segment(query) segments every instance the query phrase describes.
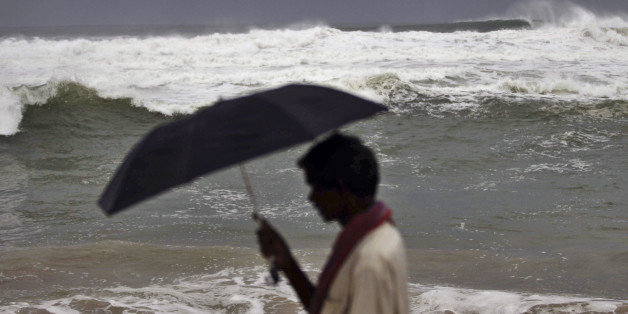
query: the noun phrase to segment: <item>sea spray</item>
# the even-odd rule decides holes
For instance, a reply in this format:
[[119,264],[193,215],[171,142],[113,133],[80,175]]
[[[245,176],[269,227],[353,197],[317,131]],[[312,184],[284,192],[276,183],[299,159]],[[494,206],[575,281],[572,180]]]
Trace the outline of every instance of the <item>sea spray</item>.
[[7,136],[12,135],[18,132],[19,124],[22,118],[22,104],[20,101],[19,97],[6,87],[2,86],[0,88],[0,135],[4,135]]

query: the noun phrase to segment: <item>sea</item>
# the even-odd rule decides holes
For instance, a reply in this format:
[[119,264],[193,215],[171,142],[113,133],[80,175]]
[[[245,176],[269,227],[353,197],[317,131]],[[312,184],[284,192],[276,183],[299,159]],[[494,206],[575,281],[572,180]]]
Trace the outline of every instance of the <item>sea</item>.
[[[292,83],[314,84],[335,88],[384,104],[390,111],[343,127],[341,131],[358,136],[377,153],[382,175],[378,198],[390,205],[407,248],[410,306],[413,313],[628,313],[628,18],[620,14],[600,16],[574,5],[543,20],[519,17],[424,25],[336,25],[316,23],[281,26],[98,26],[0,29],[0,313],[304,313],[285,277],[275,285],[268,279],[268,267],[257,246],[251,203],[238,168],[229,168],[207,175],[108,218],[95,203],[127,152],[153,127],[187,116],[222,99],[228,99]],[[316,280],[340,227],[324,223],[307,200],[308,189],[295,162],[309,147],[308,142],[247,162],[246,166],[261,213],[285,236],[295,255],[312,280]]]

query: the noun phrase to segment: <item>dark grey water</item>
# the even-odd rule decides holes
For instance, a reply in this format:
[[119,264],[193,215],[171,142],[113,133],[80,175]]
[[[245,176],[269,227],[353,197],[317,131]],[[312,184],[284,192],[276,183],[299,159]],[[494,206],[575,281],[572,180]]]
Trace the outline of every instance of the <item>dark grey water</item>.
[[[60,39],[65,38],[90,37],[111,37],[124,36],[145,38],[157,36],[183,36],[190,37],[218,33],[245,33],[253,29],[264,29],[273,30],[281,27],[275,25],[233,25],[132,25],[122,26],[118,25],[102,26],[70,26],[48,27],[10,27],[0,28],[0,37],[39,37]],[[413,31],[445,32],[466,31],[488,32],[492,31],[514,29],[529,29],[532,25],[527,20],[496,20],[449,23],[406,25],[381,25],[377,26],[369,25],[335,25],[333,26],[344,31],[376,31],[384,29],[389,29],[396,32]],[[292,25],[293,29],[305,28],[305,26]]]
[[[400,114],[388,113],[349,127],[345,131],[361,136],[378,153],[383,175],[380,197],[395,209],[395,217],[408,245],[412,283],[462,286],[470,288],[573,294],[625,299],[628,261],[626,223],[626,121],[624,116],[601,118],[580,110],[573,114],[545,112],[546,103],[533,103],[520,113],[497,109],[478,116],[461,113],[437,119],[421,110]],[[142,286],[155,277],[168,281],[186,274],[206,274],[208,266],[216,272],[238,260],[254,260],[253,265],[260,264],[255,255],[254,225],[248,218],[251,211],[239,173],[232,169],[206,177],[112,218],[105,218],[94,203],[124,154],[138,138],[154,125],[174,119],[130,106],[129,101],[101,99],[72,84],[43,106],[29,106],[25,111],[20,134],[0,139],[2,174],[2,267],[4,294],[14,300],[29,300],[38,289],[51,293],[41,282],[25,282],[17,273],[27,272],[70,288],[78,272],[85,271],[85,286],[119,284]],[[304,261],[321,262],[337,228],[323,225],[305,200],[307,189],[293,161],[306,149],[305,145],[249,163],[249,170],[264,214],[286,233],[295,249],[305,250]],[[46,271],[60,266],[75,275],[67,277],[57,273],[46,279]],[[136,250],[134,244],[103,242],[113,240],[152,244]],[[120,259],[130,265],[114,272]],[[122,278],[119,271],[133,273],[135,277]],[[164,259],[153,268],[145,262]],[[198,256],[214,255],[214,263]],[[217,245],[244,249],[214,249]],[[181,264],[181,267],[166,267],[161,264]]]

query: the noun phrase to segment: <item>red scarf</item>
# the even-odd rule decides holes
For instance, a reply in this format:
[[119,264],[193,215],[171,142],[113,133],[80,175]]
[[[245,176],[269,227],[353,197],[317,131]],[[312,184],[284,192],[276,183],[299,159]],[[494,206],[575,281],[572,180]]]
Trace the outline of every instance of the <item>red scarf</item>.
[[369,210],[354,217],[339,235],[333,247],[332,254],[325,266],[323,271],[319,277],[315,293],[311,301],[309,311],[311,313],[318,314],[321,310],[330,288],[339,270],[347,258],[363,237],[383,223],[391,220],[392,212],[383,202],[376,202]]

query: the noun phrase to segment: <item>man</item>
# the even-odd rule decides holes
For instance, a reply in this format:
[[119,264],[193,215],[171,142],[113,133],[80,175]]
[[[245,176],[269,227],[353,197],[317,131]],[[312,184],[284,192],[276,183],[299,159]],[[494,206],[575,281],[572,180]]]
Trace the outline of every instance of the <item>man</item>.
[[263,256],[274,258],[275,266],[283,271],[296,291],[304,307],[311,313],[408,313],[406,264],[403,240],[391,219],[392,212],[384,203],[376,201],[375,196],[379,179],[377,162],[372,151],[361,143],[358,138],[336,133],[313,147],[297,164],[303,169],[310,189],[309,199],[326,222],[337,221],[343,228],[334,245],[332,252],[316,285],[312,284],[291,254],[286,242],[268,222],[262,219],[258,237]]

